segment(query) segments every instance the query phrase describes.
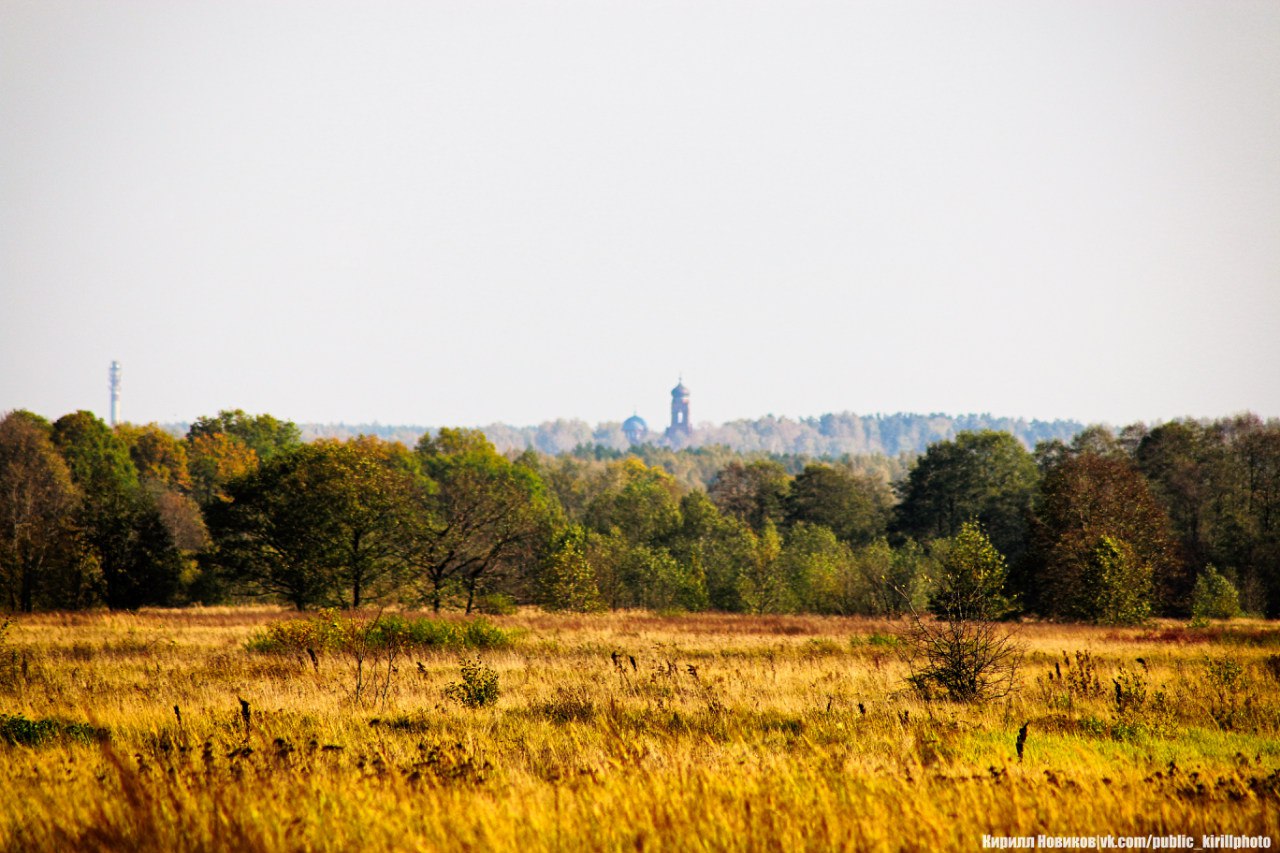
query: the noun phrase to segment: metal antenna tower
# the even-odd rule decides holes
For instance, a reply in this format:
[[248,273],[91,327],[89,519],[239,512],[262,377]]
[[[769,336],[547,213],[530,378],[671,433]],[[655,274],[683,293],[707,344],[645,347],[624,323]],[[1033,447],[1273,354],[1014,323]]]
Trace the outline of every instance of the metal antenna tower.
[[109,371],[110,405],[110,426],[115,427],[120,421],[120,399],[121,377],[121,367],[119,361],[112,361]]

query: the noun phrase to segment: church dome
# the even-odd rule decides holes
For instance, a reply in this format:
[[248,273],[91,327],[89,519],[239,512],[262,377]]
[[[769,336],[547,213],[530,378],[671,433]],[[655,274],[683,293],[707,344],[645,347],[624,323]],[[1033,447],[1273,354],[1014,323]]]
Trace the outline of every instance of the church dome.
[[681,381],[671,392],[673,397],[687,397],[691,394],[689,390]]
[[647,423],[637,415],[633,415],[624,421],[621,428],[626,432],[644,432],[648,430]]

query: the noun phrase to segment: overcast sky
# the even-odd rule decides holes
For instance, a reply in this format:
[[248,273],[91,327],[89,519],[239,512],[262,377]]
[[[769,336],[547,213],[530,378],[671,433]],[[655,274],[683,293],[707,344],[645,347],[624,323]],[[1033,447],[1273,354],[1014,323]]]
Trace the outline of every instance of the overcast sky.
[[483,2],[80,2],[0,0],[0,411],[23,407],[53,417],[84,407],[106,416],[108,363],[122,361],[124,418],[178,422],[233,406],[297,420],[429,424],[533,423],[557,417],[666,421],[670,389],[683,374],[695,422],[829,412],[969,412],[1118,423],[1251,411],[1280,417],[1280,3],[1219,0],[1012,2],[660,2]]

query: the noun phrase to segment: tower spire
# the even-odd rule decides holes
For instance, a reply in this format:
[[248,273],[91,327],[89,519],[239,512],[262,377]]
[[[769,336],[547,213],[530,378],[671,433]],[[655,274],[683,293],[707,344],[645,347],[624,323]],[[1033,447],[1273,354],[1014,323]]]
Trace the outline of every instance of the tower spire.
[[120,410],[121,368],[119,361],[113,360],[110,365],[109,372],[110,404],[110,424],[113,428],[120,423]]
[[670,425],[666,433],[668,440],[678,441],[689,437],[692,433],[692,427],[689,415],[689,404],[690,394],[689,389],[683,384],[682,373],[677,385],[672,391],[671,416]]

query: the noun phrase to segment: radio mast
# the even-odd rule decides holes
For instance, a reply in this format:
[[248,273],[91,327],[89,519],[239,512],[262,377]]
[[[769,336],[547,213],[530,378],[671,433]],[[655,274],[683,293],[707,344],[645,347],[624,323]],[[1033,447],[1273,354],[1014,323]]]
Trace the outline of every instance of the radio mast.
[[110,405],[110,425],[114,428],[120,421],[120,399],[121,377],[121,367],[119,361],[112,361],[109,371]]

